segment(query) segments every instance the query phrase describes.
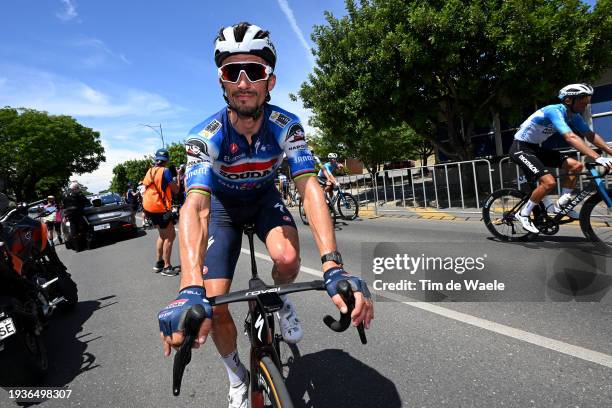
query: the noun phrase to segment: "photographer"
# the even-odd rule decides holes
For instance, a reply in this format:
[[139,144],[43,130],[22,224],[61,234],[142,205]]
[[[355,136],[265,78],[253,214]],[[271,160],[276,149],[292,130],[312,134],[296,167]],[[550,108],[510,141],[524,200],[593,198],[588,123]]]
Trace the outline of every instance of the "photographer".
[[174,170],[174,172],[168,167],[169,153],[167,149],[158,149],[155,155],[155,165],[149,169],[145,177],[142,182],[146,189],[143,196],[143,206],[145,214],[157,229],[159,233],[156,245],[156,250],[157,260],[153,268],[153,272],[160,273],[165,276],[175,276],[179,273],[174,270],[170,262],[172,250],[173,242],[175,238],[174,222],[172,214],[172,196],[178,192],[178,186],[176,182],[177,171],[175,167],[171,166]]

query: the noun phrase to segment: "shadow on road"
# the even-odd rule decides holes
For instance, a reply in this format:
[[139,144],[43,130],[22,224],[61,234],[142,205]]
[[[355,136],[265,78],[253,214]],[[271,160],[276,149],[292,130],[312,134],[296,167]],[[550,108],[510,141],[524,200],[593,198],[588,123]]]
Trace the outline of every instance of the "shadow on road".
[[[40,387],[64,387],[71,383],[81,373],[95,369],[99,366],[96,362],[96,356],[87,351],[89,343],[99,340],[103,336],[90,332],[83,332],[83,325],[96,311],[117,304],[114,300],[115,294],[95,300],[78,302],[74,310],[66,313],[58,313],[53,316],[44,334],[45,343],[48,353],[48,370],[42,383],[36,385]],[[41,402],[21,402],[16,405],[27,407],[39,404]]]
[[58,387],[67,385],[77,376],[83,372],[88,371],[97,367],[95,363],[96,357],[92,354],[87,352],[88,343],[98,340],[102,337],[89,332],[83,333],[83,325],[97,310],[114,304],[114,302],[104,305],[99,301],[115,298],[111,296],[99,300],[79,302],[73,312],[55,316],[51,322],[45,336],[49,357],[49,369],[43,385]]
[[390,408],[401,407],[401,400],[398,392],[393,382],[374,369],[362,363],[343,350],[335,349],[328,349],[319,352],[301,356],[294,350],[293,355],[285,367],[286,385],[296,407],[308,408],[329,407],[339,408],[344,407],[381,407]]

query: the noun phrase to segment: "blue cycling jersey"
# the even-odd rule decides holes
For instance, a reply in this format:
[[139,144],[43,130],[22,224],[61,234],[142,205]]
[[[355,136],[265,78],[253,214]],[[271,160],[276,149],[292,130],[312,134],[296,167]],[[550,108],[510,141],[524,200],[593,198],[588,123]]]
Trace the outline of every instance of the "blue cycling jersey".
[[185,185],[187,192],[192,189],[200,189],[216,195],[226,195],[248,199],[253,197],[273,186],[276,172],[286,154],[292,179],[310,173],[314,175],[314,160],[308,148],[302,126],[297,116],[273,105],[265,104],[261,128],[253,137],[250,145],[245,137],[237,132],[231,125],[226,107],[193,128],[190,132],[185,143],[188,158]]
[[530,143],[539,144],[545,141],[556,132],[562,134],[573,131],[583,134],[590,132],[590,129],[582,117],[579,113],[574,113],[570,115],[566,106],[562,104],[555,104],[546,106],[536,111],[526,120],[521,125],[514,137],[514,139]]
[[322,178],[326,178],[325,174],[323,169],[325,168],[329,173],[333,175],[334,169],[335,171],[338,167],[338,166],[337,162],[333,164],[330,162],[326,162],[326,163],[322,165],[317,175],[317,177]]

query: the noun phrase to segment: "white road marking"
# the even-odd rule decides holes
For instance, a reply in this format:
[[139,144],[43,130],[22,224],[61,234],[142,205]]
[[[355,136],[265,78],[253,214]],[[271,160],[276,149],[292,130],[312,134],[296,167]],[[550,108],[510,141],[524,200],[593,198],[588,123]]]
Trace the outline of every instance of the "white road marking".
[[[474,316],[449,309],[431,303],[423,302],[410,302],[404,301],[404,298],[392,293],[379,291],[373,291],[393,300],[395,300],[403,304],[436,314],[450,319],[486,330],[564,354],[610,368],[612,368],[612,356],[610,355],[567,343],[540,335]],[[301,271],[314,276],[318,278],[322,278],[323,274],[320,270],[302,266]],[[272,262],[271,258],[265,254],[255,252],[256,257],[267,261]],[[241,253],[250,254],[248,249],[242,248]]]
[[[577,358],[604,366],[608,368],[612,368],[612,356],[610,355],[567,343],[557,340],[488,320],[442,307],[435,304],[424,302],[407,302],[401,297],[392,293],[372,290],[372,292],[381,294],[386,297],[406,305],[426,311],[457,321],[495,333],[551,350],[573,357]],[[322,279],[323,273],[319,270],[303,266],[299,270]],[[266,254],[255,252],[256,257],[267,261],[272,262],[271,258]],[[244,248],[240,248],[242,253],[249,255],[250,251]]]

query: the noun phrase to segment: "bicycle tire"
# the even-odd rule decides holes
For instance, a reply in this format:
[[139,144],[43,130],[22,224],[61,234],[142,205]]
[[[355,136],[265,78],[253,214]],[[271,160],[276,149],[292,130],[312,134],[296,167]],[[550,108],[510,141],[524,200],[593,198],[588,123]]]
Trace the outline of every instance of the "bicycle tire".
[[339,213],[343,219],[348,220],[353,220],[357,218],[359,210],[359,205],[356,199],[352,194],[348,193],[344,193],[343,196],[338,197],[337,203],[336,205]]
[[309,225],[309,223],[305,211],[302,200],[299,201],[298,209],[300,217],[304,225]]
[[261,387],[264,398],[262,407],[281,408],[293,408],[293,403],[282,376],[279,370],[272,360],[269,356],[263,356],[259,362],[257,383]]
[[[595,194],[588,198],[582,206],[579,219],[582,232],[589,240],[596,242],[602,242],[608,246],[612,246],[612,215],[600,194]],[[609,195],[612,191],[608,191]]]
[[495,191],[488,197],[483,206],[482,211],[482,217],[486,227],[495,237],[503,241],[511,242],[522,241],[527,241],[536,235],[523,229],[518,222],[512,221],[508,224],[508,213],[518,202],[524,198],[525,194],[519,190],[513,189],[501,189]]

